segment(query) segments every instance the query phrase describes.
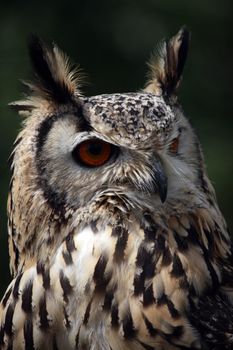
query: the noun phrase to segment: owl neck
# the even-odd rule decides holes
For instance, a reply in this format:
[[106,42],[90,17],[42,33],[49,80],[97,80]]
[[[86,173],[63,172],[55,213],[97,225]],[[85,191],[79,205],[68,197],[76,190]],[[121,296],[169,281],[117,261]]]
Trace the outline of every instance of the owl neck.
[[[12,273],[15,274],[31,264],[35,263],[35,259],[46,261],[50,263],[58,248],[69,234],[77,233],[85,226],[92,225],[96,222],[103,227],[107,225],[114,225],[118,222],[123,222],[129,225],[129,222],[136,222],[140,225],[145,221],[144,214],[149,213],[150,217],[159,225],[171,233],[164,235],[168,245],[172,245],[172,250],[177,250],[182,249],[182,245],[187,246],[199,244],[210,254],[214,252],[219,256],[225,256],[229,249],[229,238],[224,220],[216,204],[213,191],[208,186],[208,194],[205,196],[206,200],[195,204],[195,200],[189,198],[189,202],[169,200],[162,205],[162,204],[155,210],[152,202],[145,203],[140,198],[136,201],[128,196],[117,196],[112,192],[108,196],[98,197],[87,206],[76,210],[68,209],[61,213],[57,212],[49,203],[44,200],[43,193],[38,193],[30,197],[24,196],[23,200],[19,195],[19,191],[15,191],[13,186],[13,190],[9,197],[8,205],[9,217],[9,243],[11,259],[10,265]],[[197,227],[195,235],[193,234],[195,226]],[[191,208],[190,203],[194,203]],[[14,194],[17,193],[18,197]]]

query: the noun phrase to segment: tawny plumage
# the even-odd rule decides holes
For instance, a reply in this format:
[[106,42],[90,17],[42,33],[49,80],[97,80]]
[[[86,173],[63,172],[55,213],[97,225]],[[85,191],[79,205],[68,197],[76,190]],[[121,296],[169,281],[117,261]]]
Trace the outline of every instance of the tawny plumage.
[[40,349],[118,350],[233,349],[233,268],[232,247],[224,219],[218,208],[214,191],[206,174],[200,144],[177,99],[177,93],[188,50],[189,32],[184,28],[168,41],[163,41],[157,55],[150,63],[150,79],[144,90],[134,93],[110,94],[88,97],[81,95],[79,74],[70,69],[67,57],[56,47],[48,47],[35,37],[30,42],[30,55],[37,78],[35,84],[27,84],[29,91],[27,99],[12,104],[25,116],[22,130],[17,138],[12,156],[12,177],[8,204],[10,264],[13,278],[1,302],[0,315],[0,348],[18,350]]

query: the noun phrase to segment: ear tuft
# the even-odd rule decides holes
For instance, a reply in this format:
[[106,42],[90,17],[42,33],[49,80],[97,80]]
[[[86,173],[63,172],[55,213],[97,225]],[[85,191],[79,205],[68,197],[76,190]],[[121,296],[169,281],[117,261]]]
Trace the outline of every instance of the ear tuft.
[[79,77],[76,71],[71,69],[67,56],[59,50],[57,46],[48,47],[42,40],[35,35],[31,35],[29,42],[29,54],[37,79],[37,83],[35,86],[31,86],[34,91],[37,95],[41,95],[45,98],[49,98],[58,103],[67,103],[71,101],[74,94],[78,92]]
[[145,91],[161,95],[161,93],[164,97],[168,98],[176,94],[177,90],[179,86],[182,74],[186,60],[187,56],[190,37],[190,32],[183,26],[176,35],[169,40],[163,40],[160,44],[157,50],[157,54],[153,56],[149,63],[150,71],[150,78],[148,83],[145,89]]

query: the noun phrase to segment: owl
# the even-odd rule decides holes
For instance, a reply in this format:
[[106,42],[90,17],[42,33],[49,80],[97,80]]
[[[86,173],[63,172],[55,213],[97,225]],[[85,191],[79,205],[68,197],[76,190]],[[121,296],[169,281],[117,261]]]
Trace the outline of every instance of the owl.
[[8,204],[10,266],[13,278],[1,302],[0,311],[0,348],[16,350],[75,350],[130,350],[233,349],[233,263],[232,246],[224,219],[218,207],[214,190],[207,176],[200,144],[194,130],[185,116],[177,95],[188,50],[190,33],[183,27],[173,38],[161,42],[157,54],[151,59],[149,80],[143,89],[137,92],[108,94],[86,97],[80,92],[81,78],[79,71],[71,68],[67,57],[55,45],[50,47],[34,36],[30,41],[29,51],[36,78],[34,83],[25,83],[29,92],[24,100],[12,104],[24,116],[23,127],[16,140],[11,158],[12,175]]

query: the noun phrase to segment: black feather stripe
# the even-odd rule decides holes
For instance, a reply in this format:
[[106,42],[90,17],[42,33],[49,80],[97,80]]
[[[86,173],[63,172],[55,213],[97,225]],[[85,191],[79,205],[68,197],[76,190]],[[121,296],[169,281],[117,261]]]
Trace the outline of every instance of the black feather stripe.
[[47,47],[43,41],[35,35],[31,35],[28,46],[29,48],[29,53],[32,65],[34,69],[42,89],[52,97],[56,102],[61,103],[67,103],[71,101],[72,97],[68,87],[65,83],[63,79],[59,79],[54,73],[58,68],[56,58],[54,52],[52,48]]
[[19,286],[23,273],[20,273],[17,277],[15,281],[12,293],[14,298],[17,299],[19,294]]
[[32,300],[33,284],[31,280],[26,286],[23,291],[22,294],[22,308],[25,313],[31,313],[32,311]]
[[129,236],[128,230],[121,226],[115,226],[112,231],[112,235],[118,237],[115,248],[114,255],[113,257],[114,261],[119,262],[123,260],[124,258],[124,252],[126,248],[128,239],[128,234]]
[[80,349],[79,348],[79,339],[81,326],[80,326],[77,333],[75,340],[76,350]]
[[56,336],[54,336],[53,343],[53,350],[59,350],[56,339]]
[[13,324],[13,321],[14,309],[13,305],[10,304],[7,309],[5,318],[5,322],[4,329],[5,333],[9,336],[12,336],[13,332],[12,328]]
[[118,328],[119,326],[119,309],[117,304],[114,304],[111,309],[111,324],[113,328]]
[[3,298],[2,303],[3,307],[5,307],[7,303],[7,301],[8,301],[12,291],[12,287],[11,286],[5,294]]
[[72,293],[73,289],[68,278],[64,275],[63,271],[61,269],[59,278],[60,280],[60,284],[63,291],[63,298],[66,303],[68,302],[68,298],[71,293]]
[[49,269],[46,269],[44,265],[42,264],[44,263],[38,262],[37,265],[37,273],[42,275],[43,285],[44,289],[47,290],[50,288],[50,274]]
[[155,348],[146,344],[145,343],[141,341],[136,341],[146,350],[155,350]]
[[181,42],[178,53],[177,72],[177,79],[179,80],[183,71],[184,67],[187,57],[189,45],[190,37],[190,33],[185,26],[181,29],[181,33],[180,40]]
[[105,270],[107,265],[107,258],[103,255],[101,255],[98,260],[95,266],[94,274],[93,275],[93,279],[95,283],[96,287],[95,288],[95,292],[105,292],[106,290],[106,288],[111,278],[111,274],[106,272]]
[[151,337],[155,337],[158,333],[158,332],[153,326],[151,322],[147,319],[145,315],[143,316],[146,327],[148,332]]
[[1,326],[0,331],[0,347],[2,348],[4,344],[4,328],[5,327]]
[[92,303],[92,299],[91,299],[87,306],[84,316],[83,324],[86,325],[87,325],[90,315],[91,307]]
[[31,318],[28,318],[25,323],[24,326],[24,332],[25,346],[25,350],[33,350],[35,349],[34,345],[33,334],[33,326]]
[[44,297],[46,296],[42,297],[39,303],[39,312],[40,324],[40,328],[42,331],[46,331],[49,327],[48,315],[46,303],[46,298]]
[[130,339],[134,338],[136,334],[136,330],[134,326],[132,316],[129,310],[129,314],[123,319],[122,323],[124,335],[125,339]]

